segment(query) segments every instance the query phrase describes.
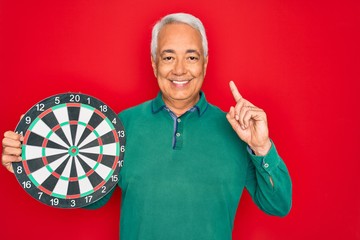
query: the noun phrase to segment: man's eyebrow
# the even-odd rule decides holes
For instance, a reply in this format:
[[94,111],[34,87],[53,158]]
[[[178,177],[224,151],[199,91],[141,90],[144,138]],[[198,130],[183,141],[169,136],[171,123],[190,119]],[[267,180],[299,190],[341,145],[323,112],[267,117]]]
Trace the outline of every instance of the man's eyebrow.
[[[161,55],[165,53],[175,53],[175,50],[171,49],[164,49],[161,53]],[[199,51],[195,49],[190,49],[186,50],[186,53],[195,53],[199,55],[200,55]]]
[[195,53],[199,55],[200,55],[199,51],[194,49],[189,49],[185,52],[188,53]]
[[162,51],[161,54],[168,53],[175,53],[175,50],[171,49],[166,49]]

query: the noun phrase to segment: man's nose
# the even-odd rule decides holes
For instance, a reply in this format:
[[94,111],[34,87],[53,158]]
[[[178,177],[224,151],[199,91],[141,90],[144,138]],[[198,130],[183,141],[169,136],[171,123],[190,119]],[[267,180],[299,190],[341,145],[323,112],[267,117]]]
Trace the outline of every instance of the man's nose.
[[181,75],[186,73],[186,67],[184,61],[180,59],[178,59],[175,63],[173,71],[173,73],[177,75]]

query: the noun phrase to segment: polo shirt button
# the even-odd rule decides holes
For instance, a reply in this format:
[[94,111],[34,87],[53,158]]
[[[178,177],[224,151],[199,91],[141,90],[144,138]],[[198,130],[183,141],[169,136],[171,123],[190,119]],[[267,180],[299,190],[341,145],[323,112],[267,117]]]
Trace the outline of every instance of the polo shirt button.
[[177,122],[180,123],[181,121],[181,119],[179,118],[177,118]]
[[267,164],[266,162],[263,166],[266,168],[270,167],[269,166],[268,162]]
[[180,137],[181,134],[180,133],[176,133],[176,136],[179,137]]

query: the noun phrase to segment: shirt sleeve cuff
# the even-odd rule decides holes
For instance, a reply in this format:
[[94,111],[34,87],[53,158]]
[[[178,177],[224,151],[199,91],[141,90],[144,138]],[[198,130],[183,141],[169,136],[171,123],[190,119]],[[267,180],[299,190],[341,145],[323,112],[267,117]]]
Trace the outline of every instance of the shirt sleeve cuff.
[[266,171],[266,172],[270,173],[273,169],[278,167],[280,161],[280,157],[278,154],[274,143],[271,140],[271,147],[267,154],[264,156],[256,156],[252,150],[249,146],[247,148],[249,155],[257,169],[260,170]]

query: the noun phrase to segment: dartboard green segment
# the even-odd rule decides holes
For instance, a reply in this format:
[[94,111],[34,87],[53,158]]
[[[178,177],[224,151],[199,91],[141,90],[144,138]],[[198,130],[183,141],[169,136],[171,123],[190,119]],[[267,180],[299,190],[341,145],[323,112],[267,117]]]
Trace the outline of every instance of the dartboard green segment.
[[66,93],[49,97],[35,104],[24,116],[18,124],[15,131],[24,136],[22,148],[22,161],[18,163],[13,163],[14,172],[18,181],[25,191],[38,201],[50,206],[60,208],[77,208],[86,206],[95,202],[105,196],[117,184],[119,172],[122,166],[125,147],[125,132],[122,124],[116,113],[108,106],[101,101],[89,95],[77,93]]

